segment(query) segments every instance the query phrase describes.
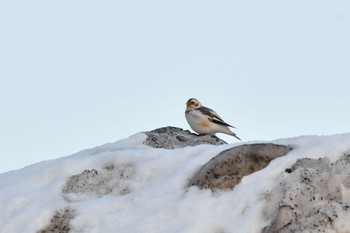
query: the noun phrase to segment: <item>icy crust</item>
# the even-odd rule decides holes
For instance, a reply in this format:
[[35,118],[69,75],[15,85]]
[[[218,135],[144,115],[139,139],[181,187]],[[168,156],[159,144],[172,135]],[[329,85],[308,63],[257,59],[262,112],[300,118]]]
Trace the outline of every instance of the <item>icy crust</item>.
[[346,155],[332,164],[328,158],[312,159],[305,158],[299,160],[290,168],[286,169],[286,173],[280,178],[280,183],[274,192],[281,194],[277,214],[272,222],[270,226],[266,227],[263,232],[268,233],[316,232],[338,233],[343,232],[349,232],[350,214],[350,155]]

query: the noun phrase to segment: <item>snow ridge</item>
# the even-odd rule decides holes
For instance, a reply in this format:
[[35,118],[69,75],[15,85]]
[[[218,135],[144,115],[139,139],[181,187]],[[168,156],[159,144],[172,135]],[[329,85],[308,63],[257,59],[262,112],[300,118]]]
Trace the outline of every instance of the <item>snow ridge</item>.
[[[272,222],[278,207],[278,195],[271,195],[276,189],[276,181],[286,174],[285,170],[291,167],[298,159],[305,158],[316,159],[326,157],[333,163],[350,151],[350,134],[327,136],[307,136],[278,140],[271,142],[295,148],[285,156],[274,159],[264,169],[243,177],[240,183],[233,188],[215,192],[209,189],[200,189],[195,186],[188,186],[189,182],[196,172],[211,159],[223,151],[242,144],[204,145],[190,146],[174,149],[153,148],[143,144],[148,136],[142,132],[131,137],[54,160],[40,162],[16,171],[0,174],[0,232],[13,233],[44,232],[54,217],[67,215],[69,220],[67,232],[79,233],[84,232],[130,232],[205,233],[227,233],[231,232],[250,233],[260,232]],[[343,226],[350,228],[350,222],[338,220],[338,227]],[[275,205],[266,205],[273,202]]]

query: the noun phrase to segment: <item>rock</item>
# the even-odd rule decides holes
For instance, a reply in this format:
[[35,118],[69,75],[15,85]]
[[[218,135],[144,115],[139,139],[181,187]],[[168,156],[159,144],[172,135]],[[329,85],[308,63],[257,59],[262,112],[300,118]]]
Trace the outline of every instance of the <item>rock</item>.
[[279,193],[281,195],[277,204],[267,202],[267,206],[276,205],[276,214],[273,218],[270,225],[261,232],[266,233],[318,232],[350,232],[350,230],[346,229],[347,223],[350,219],[350,156],[344,156],[333,164],[327,158],[317,159],[309,159],[307,158],[298,160],[287,173],[282,176],[275,189],[271,193]]
[[69,208],[67,208],[60,210],[56,211],[52,218],[51,219],[49,224],[43,229],[37,232],[38,233],[68,233],[70,230],[70,220],[74,218],[75,212],[73,209]]
[[245,176],[262,169],[268,165],[270,161],[276,158],[287,154],[292,149],[286,146],[267,143],[269,144],[253,144],[238,146],[221,152],[202,167],[194,176],[190,181],[190,185],[195,185],[202,189],[207,188],[214,190],[217,189],[230,189],[240,182],[243,176]]
[[145,132],[147,136],[146,141],[143,143],[154,148],[160,148],[169,149],[182,148],[188,146],[194,146],[203,144],[218,145],[227,144],[226,142],[215,136],[205,135],[198,135],[190,132],[190,131],[175,127],[168,126],[168,127],[159,128],[151,131]]
[[71,176],[67,181],[65,185],[62,190],[63,196],[67,201],[71,202],[76,201],[80,201],[87,198],[96,197],[100,197],[108,194],[121,195],[129,193],[130,189],[128,181],[134,177],[135,173],[135,168],[133,164],[128,163],[122,164],[108,164],[100,171],[96,169],[86,170],[76,175]]

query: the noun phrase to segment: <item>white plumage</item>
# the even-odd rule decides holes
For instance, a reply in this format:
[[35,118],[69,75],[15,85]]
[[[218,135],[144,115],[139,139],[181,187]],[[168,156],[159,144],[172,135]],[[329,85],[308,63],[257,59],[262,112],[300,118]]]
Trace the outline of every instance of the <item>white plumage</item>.
[[202,105],[196,98],[192,98],[187,101],[186,105],[187,105],[185,113],[186,120],[192,129],[199,134],[215,135],[217,133],[224,133],[235,137],[240,140],[241,140],[235,133],[231,131],[229,127],[234,127],[225,122],[215,111]]

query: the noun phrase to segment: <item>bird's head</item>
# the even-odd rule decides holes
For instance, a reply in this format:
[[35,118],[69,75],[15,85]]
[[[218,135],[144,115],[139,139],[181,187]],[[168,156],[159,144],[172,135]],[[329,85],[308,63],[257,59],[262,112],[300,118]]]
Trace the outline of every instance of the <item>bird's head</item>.
[[187,106],[186,111],[187,111],[191,110],[196,109],[202,106],[200,102],[196,99],[194,98],[189,99],[186,103]]

